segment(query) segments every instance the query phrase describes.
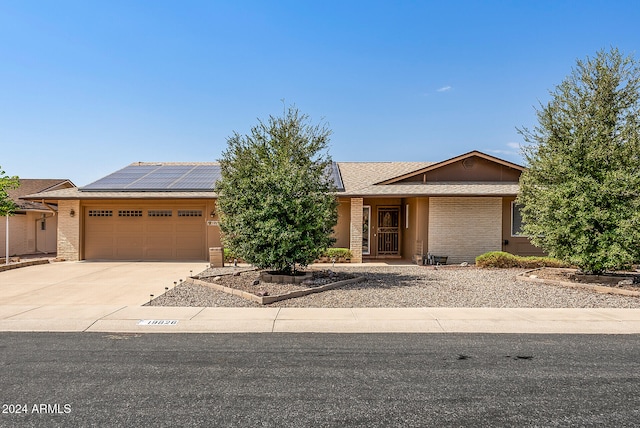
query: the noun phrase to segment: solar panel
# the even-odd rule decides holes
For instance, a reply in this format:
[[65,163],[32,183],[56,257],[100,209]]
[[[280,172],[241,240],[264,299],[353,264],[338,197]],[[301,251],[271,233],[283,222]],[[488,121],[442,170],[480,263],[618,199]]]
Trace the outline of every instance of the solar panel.
[[338,164],[336,162],[332,162],[330,176],[333,181],[337,191],[339,191],[344,192],[345,190],[343,182],[341,176]]
[[82,188],[79,190],[92,191],[212,191],[216,181],[221,177],[219,164],[205,165],[188,164],[176,165],[164,165],[132,164]]
[[[221,177],[221,167],[217,164],[195,164],[165,165],[133,164],[79,189],[83,191],[206,191],[213,191],[215,184]],[[338,191],[345,191],[337,163],[333,162],[329,168],[328,175],[334,183]]]

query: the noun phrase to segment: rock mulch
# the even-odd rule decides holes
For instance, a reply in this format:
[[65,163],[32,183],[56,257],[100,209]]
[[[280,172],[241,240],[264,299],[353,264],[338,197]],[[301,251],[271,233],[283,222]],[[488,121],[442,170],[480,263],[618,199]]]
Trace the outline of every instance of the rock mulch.
[[[357,307],[464,307],[529,308],[640,308],[640,298],[636,297],[605,294],[587,290],[567,288],[545,283],[530,283],[517,281],[516,277],[524,269],[481,269],[474,267],[446,267],[435,270],[431,267],[417,266],[344,266],[335,266],[334,272],[364,277],[364,281],[306,296],[272,303],[266,307],[299,307],[334,308]],[[200,285],[188,280],[150,302],[154,306],[242,307],[261,307],[257,303]],[[206,275],[214,275],[213,271]]]

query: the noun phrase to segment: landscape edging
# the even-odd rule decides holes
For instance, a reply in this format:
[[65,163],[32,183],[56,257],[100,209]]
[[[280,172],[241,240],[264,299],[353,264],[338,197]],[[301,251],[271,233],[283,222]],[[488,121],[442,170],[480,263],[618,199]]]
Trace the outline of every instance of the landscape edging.
[[42,259],[44,260],[34,260],[22,262],[12,263],[8,264],[0,265],[0,272],[30,266],[44,264],[48,264],[51,262],[47,259]]
[[563,286],[571,288],[583,289],[606,294],[615,294],[636,297],[640,297],[640,291],[634,291],[623,289],[618,289],[611,287],[599,285],[591,284],[577,283],[565,281],[536,278],[531,278],[529,275],[533,272],[543,269],[561,269],[566,270],[566,268],[543,268],[532,269],[521,273],[516,276],[516,279],[522,281],[536,283],[543,283]]
[[218,291],[244,298],[255,302],[264,305],[283,300],[300,297],[307,295],[321,292],[346,285],[363,281],[365,277],[357,277],[349,279],[335,282],[316,287],[293,291],[283,294],[268,296],[260,296],[237,289],[224,286],[214,283],[207,282],[194,278],[189,278],[196,284],[211,287]]

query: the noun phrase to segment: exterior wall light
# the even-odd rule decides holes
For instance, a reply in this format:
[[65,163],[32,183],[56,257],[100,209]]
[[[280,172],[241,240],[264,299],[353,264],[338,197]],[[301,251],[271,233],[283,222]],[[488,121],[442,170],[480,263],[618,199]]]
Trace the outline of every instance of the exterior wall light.
[[74,217],[75,215],[75,210],[72,208],[70,211],[70,217]]

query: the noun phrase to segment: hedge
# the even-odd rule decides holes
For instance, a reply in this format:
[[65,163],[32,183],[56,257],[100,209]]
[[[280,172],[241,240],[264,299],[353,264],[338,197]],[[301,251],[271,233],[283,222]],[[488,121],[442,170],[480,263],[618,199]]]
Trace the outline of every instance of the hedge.
[[517,256],[506,252],[498,251],[491,252],[488,252],[476,257],[476,266],[484,268],[525,268],[530,269],[542,267],[554,267],[558,268],[563,267],[570,267],[570,264],[550,257],[528,256]]

